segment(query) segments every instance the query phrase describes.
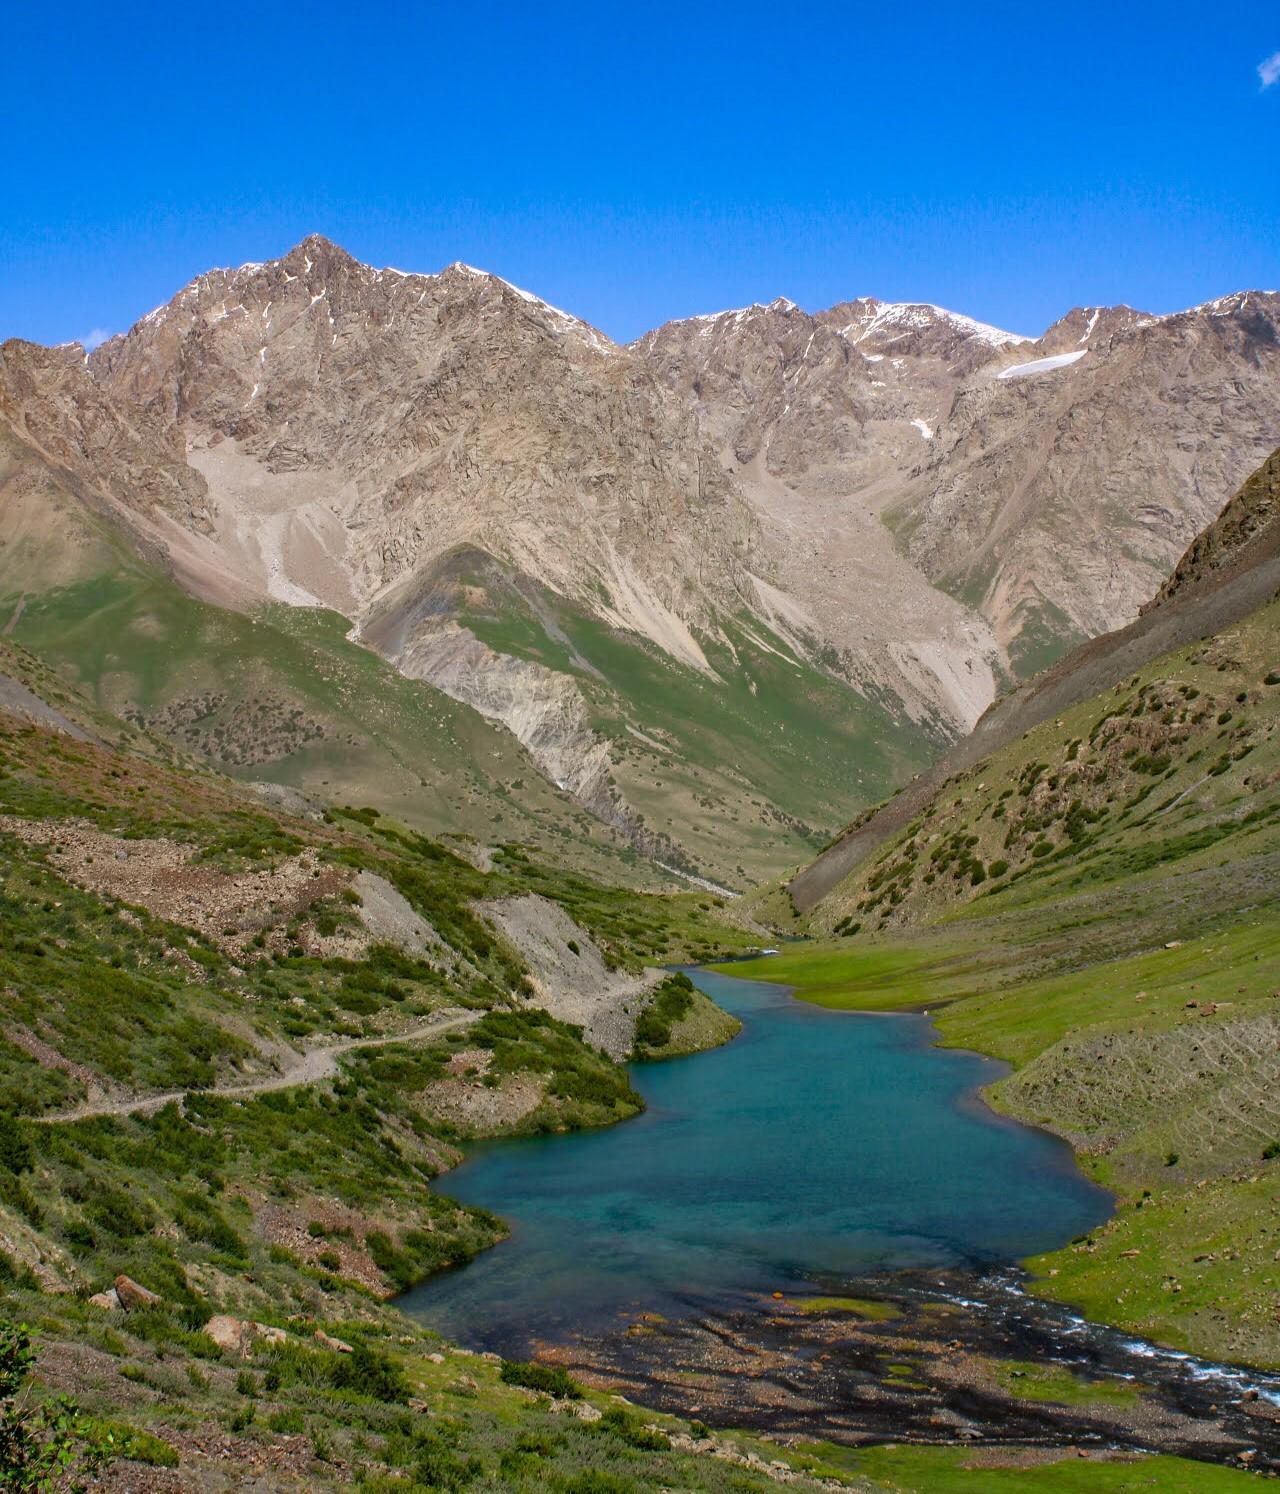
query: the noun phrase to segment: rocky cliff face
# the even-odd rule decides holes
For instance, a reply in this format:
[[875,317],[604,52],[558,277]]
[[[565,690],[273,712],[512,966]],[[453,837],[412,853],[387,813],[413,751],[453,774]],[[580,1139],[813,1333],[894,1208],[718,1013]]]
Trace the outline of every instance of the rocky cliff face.
[[[867,864],[869,857],[974,767],[1044,724],[1055,720],[1058,747],[1068,750],[1060,717],[1085,702],[1121,688],[1154,660],[1225,632],[1252,618],[1257,624],[1260,671],[1268,680],[1277,620],[1273,604],[1280,592],[1280,453],[1278,449],[1250,476],[1188,550],[1170,578],[1131,624],[1083,643],[1056,664],[1003,697],[984,714],[977,726],[933,767],[876,810],[854,824],[791,882],[791,895],[798,910],[809,913]],[[1186,747],[1187,737],[1169,727],[1185,724],[1192,695],[1176,701],[1151,700],[1147,741],[1124,743],[1128,755],[1097,771],[1096,781],[1116,799],[1115,785],[1134,772],[1130,760],[1159,755],[1174,736]],[[1202,729],[1196,758],[1219,754],[1232,713],[1229,694],[1211,706],[1196,708],[1194,725]],[[1239,669],[1229,649],[1213,655],[1214,668]],[[1197,769],[1201,782],[1207,782],[1220,771]],[[1070,801],[1072,779],[1065,773],[1064,804]],[[1263,774],[1259,782],[1270,785],[1277,781]]]
[[212,522],[205,480],[187,464],[182,441],[170,423],[113,398],[89,377],[79,346],[47,348],[15,340],[0,345],[0,574],[6,589],[35,590],[44,583],[72,580],[104,553],[105,540],[94,518],[125,526],[140,544],[145,529],[162,519],[177,523],[192,533],[207,533]]
[[[1131,620],[1193,536],[1214,517],[1223,492],[1232,490],[1266,454],[1280,429],[1280,296],[1246,292],[1170,317],[1152,319],[1127,311],[1073,314],[1037,344],[1019,349],[1019,363],[984,372],[960,390],[939,430],[931,460],[906,478],[892,518],[907,554],[940,586],[978,606],[1026,673],[1053,658],[1067,639],[1093,636]],[[1074,348],[1061,351],[1074,323],[1083,323]]]
[[[751,855],[782,857],[772,826],[809,841],[847,810],[839,785],[861,786],[972,727],[1008,678],[1131,616],[1227,489],[1262,455],[1280,416],[1276,297],[1249,293],[1164,319],[1126,308],[1077,307],[1035,342],[932,305],[850,300],[813,316],[786,300],[669,324],[626,347],[501,279],[458,263],[431,275],[371,268],[315,236],[278,260],[207,273],[95,354],[8,344],[0,358],[0,576],[8,593],[110,567],[120,535],[201,599],[243,609],[263,600],[340,611],[366,645],[510,730],[545,776],[650,853],[696,831],[712,849],[717,836],[689,807],[756,818]],[[787,747],[809,771],[764,792]],[[460,555],[473,557],[477,578],[440,578]],[[716,734],[727,712],[737,717],[733,750]],[[823,742],[856,756],[842,773]],[[689,776],[674,798],[672,763]]]
[[[860,627],[869,656],[883,655],[917,608],[928,612],[931,633],[968,641],[967,665],[984,672],[1007,656],[1018,673],[1031,673],[1074,641],[1121,625],[1133,615],[1219,501],[1265,454],[1280,424],[1280,296],[1249,291],[1165,318],[1124,307],[1076,307],[1035,342],[933,307],[852,301],[810,317],[787,301],[667,325],[635,344],[667,384],[695,403],[759,509],[778,522],[767,548],[786,586],[786,554],[796,535],[821,536],[804,561],[817,583],[853,549],[886,574],[893,566],[877,527],[883,515],[910,565],[896,576],[895,600],[863,609],[860,586],[812,600],[829,633],[857,649],[841,619],[871,613]],[[961,605],[944,621],[919,584],[921,575]]]
[[634,360],[584,323],[491,276],[457,264],[434,276],[371,269],[322,239],[312,237],[279,261],[208,273],[90,359],[95,378],[114,395],[179,425],[216,506],[212,543],[175,546],[190,582],[217,590],[248,586],[284,600],[318,599],[361,617],[375,598],[459,543],[476,543],[687,659],[699,659],[687,621],[704,613],[707,595],[732,596],[751,541],[751,515],[705,447],[690,412]]

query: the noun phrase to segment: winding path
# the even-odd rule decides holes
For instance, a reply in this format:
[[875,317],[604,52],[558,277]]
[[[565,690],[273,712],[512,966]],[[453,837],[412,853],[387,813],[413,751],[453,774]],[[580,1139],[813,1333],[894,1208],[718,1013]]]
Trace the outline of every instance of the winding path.
[[350,1051],[416,1041],[470,1025],[478,1019],[480,1012],[452,1009],[417,1027],[403,1031],[347,1040],[294,1053],[279,1072],[249,1082],[198,1089],[179,1089],[148,1096],[85,1103],[70,1109],[37,1117],[42,1123],[61,1123],[112,1115],[119,1116],[153,1112],[172,1102],[180,1102],[189,1094],[204,1094],[230,1098],[244,1097],[319,1082],[337,1075],[337,1058]]

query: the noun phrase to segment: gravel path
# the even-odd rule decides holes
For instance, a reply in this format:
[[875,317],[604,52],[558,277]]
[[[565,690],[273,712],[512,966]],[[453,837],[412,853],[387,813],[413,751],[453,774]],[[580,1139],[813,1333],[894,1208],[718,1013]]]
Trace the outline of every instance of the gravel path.
[[467,1026],[477,1020],[479,1013],[454,1009],[440,1014],[434,1020],[401,1032],[351,1039],[293,1054],[280,1072],[253,1081],[195,1091],[180,1089],[144,1097],[132,1097],[111,1101],[91,1102],[63,1111],[38,1117],[44,1123],[70,1122],[107,1115],[124,1115],[154,1112],[171,1102],[180,1102],[190,1093],[203,1093],[226,1097],[242,1097],[319,1082],[337,1075],[337,1057],[354,1050],[415,1041]]

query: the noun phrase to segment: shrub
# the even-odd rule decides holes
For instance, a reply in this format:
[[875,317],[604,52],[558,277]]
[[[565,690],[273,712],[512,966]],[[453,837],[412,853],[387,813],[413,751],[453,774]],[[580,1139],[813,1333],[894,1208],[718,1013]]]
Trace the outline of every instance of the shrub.
[[667,1436],[657,1429],[648,1426],[633,1412],[624,1407],[614,1407],[606,1411],[598,1424],[599,1430],[617,1436],[629,1446],[642,1451],[668,1451],[671,1445]]
[[681,972],[666,979],[658,988],[648,1005],[637,1021],[635,1032],[636,1050],[657,1050],[667,1046],[671,1041],[671,1028],[689,1012],[693,1004],[695,988],[689,978]]
[[330,1382],[333,1388],[387,1403],[404,1403],[409,1399],[410,1387],[401,1370],[388,1356],[362,1345],[357,1345],[351,1355],[340,1355],[330,1374]]
[[11,1115],[0,1112],[0,1166],[15,1175],[31,1170],[34,1162],[30,1141],[22,1124]]
[[520,1386],[547,1394],[559,1399],[580,1400],[583,1392],[563,1368],[542,1365],[535,1362],[504,1361],[500,1371],[500,1377],[503,1383]]
[[124,1458],[130,1461],[156,1467],[178,1467],[180,1454],[171,1445],[151,1433],[121,1422],[96,1419],[88,1423],[86,1430],[107,1455]]

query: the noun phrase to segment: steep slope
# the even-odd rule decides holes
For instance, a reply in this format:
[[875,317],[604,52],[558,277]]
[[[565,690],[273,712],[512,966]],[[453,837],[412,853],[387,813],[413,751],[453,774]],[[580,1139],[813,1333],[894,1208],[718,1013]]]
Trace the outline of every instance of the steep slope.
[[187,464],[181,437],[169,423],[113,399],[87,375],[80,347],[46,348],[12,339],[0,345],[0,595],[17,595],[96,574],[131,548],[145,546],[145,530],[163,519],[196,533],[209,530],[210,516],[206,484]]
[[[911,721],[891,678],[850,682],[813,615],[769,582],[754,512],[705,442],[695,414],[636,357],[577,320],[494,277],[458,264],[434,276],[374,270],[315,237],[278,261],[207,274],[88,360],[96,387],[184,443],[208,507],[196,524],[171,508],[130,515],[131,527],[185,588],[203,600],[246,609],[270,599],[300,609],[328,608],[356,622],[352,636],[514,735],[547,785],[602,820],[621,841],[681,872],[737,887],[777,869],[922,760],[947,723]],[[502,612],[518,612],[520,627],[498,637],[486,586],[440,585],[461,555],[481,574],[502,577]],[[593,631],[595,660],[586,668],[561,646],[566,626]],[[787,769],[757,745],[786,731],[789,722],[801,754]],[[690,741],[690,718],[733,722],[732,741]],[[724,810],[719,831],[700,811]]]
[[[1280,454],[1275,452],[1225,506],[1217,521],[1195,542],[1155,601],[1130,626],[1084,644],[1055,666],[1002,699],[938,765],[860,823],[854,825],[791,883],[791,895],[801,912],[811,911],[862,865],[881,843],[912,821],[956,775],[972,771],[973,765],[1014,743],[1038,725],[1084,704],[1171,651],[1222,633],[1266,605],[1280,586],[1280,528],[1274,499]],[[1188,714],[1171,701],[1160,708]]]
[[961,390],[937,431],[928,462],[906,482],[889,518],[907,553],[936,584],[977,607],[991,623],[1024,676],[1060,654],[1065,644],[1117,627],[1131,619],[1187,544],[1211,520],[1222,492],[1233,490],[1270,450],[1280,429],[1280,296],[1249,291],[1174,315],[1154,319],[1124,308],[1078,309],[996,374],[989,369]]
[[[1268,451],[1280,426],[1280,296],[1248,291],[1162,318],[1126,307],[1076,307],[1034,342],[936,307],[858,300],[811,316],[787,301],[671,323],[634,344],[669,386],[693,400],[762,516],[762,542],[784,587],[804,596],[858,678],[899,673],[894,649],[916,658],[913,702],[925,701],[966,728],[995,691],[1003,666],[1026,678],[1079,640],[1129,622],[1186,543],[1210,520],[1217,495],[1234,487]],[[916,644],[923,634],[942,641],[947,661],[931,671],[938,658]],[[960,604],[948,614],[938,606],[932,585]],[[902,553],[895,556],[880,529],[887,522]],[[883,589],[866,586],[875,575],[892,578]]]
[[800,598],[846,677],[900,698],[914,716],[950,735],[969,728],[994,695],[1005,659],[988,625],[974,609],[941,593],[896,548],[880,517],[883,506],[900,496],[902,477],[924,459],[934,428],[947,412],[962,369],[980,365],[1020,339],[936,308],[858,301],[813,316],[783,298],[772,303],[665,324],[632,344],[665,383],[691,403],[758,514],[760,547],[776,585],[786,597]]
[[734,556],[750,547],[750,517],[701,447],[687,413],[600,333],[494,277],[457,264],[434,276],[371,269],[320,238],[309,238],[279,261],[207,273],[90,360],[96,378],[120,398],[179,422],[218,507],[212,542],[175,552],[196,585],[249,587],[277,595],[292,586],[357,617],[384,587],[404,579],[420,563],[464,541],[498,553],[570,595],[597,603],[602,588],[616,616],[697,665],[697,649],[673,607],[713,590],[731,597],[738,582]]

